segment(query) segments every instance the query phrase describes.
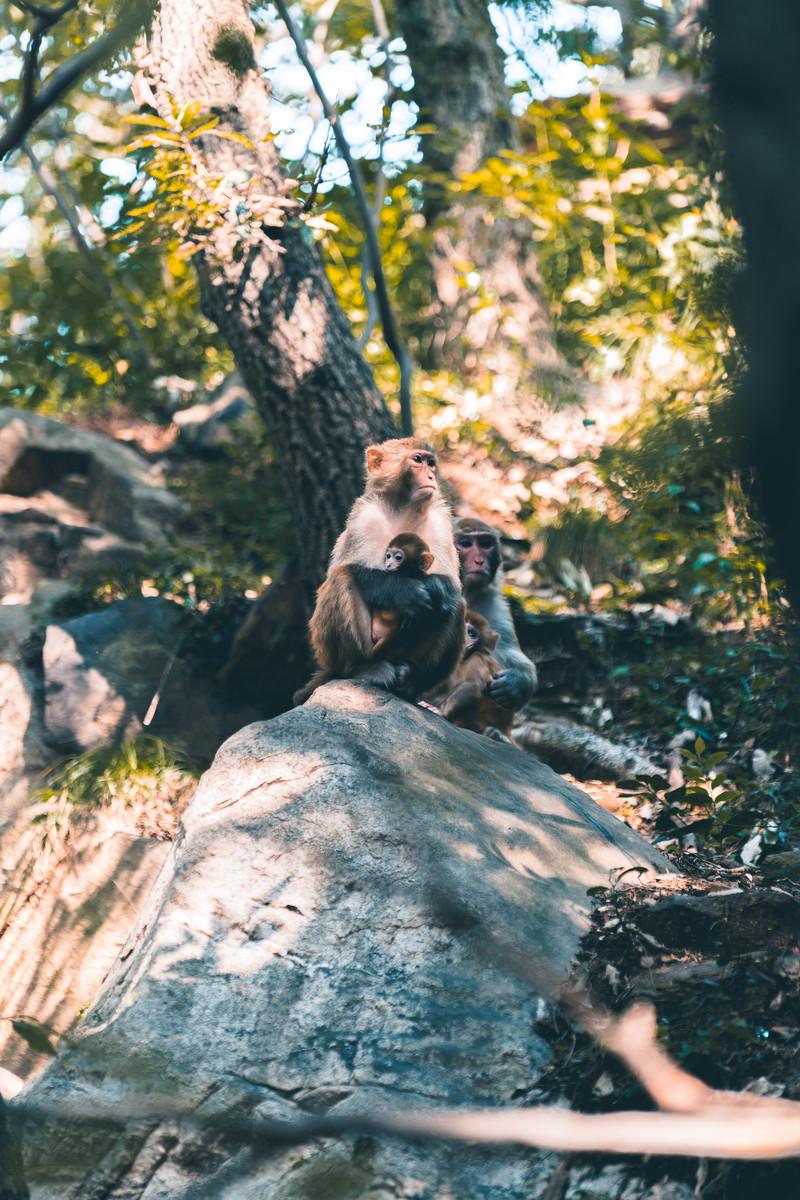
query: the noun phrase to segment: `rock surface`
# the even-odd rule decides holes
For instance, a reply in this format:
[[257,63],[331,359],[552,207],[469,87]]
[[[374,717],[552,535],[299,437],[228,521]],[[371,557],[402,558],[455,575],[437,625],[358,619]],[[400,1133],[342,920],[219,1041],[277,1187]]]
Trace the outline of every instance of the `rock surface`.
[[144,718],[166,666],[182,638],[187,616],[180,606],[156,597],[116,601],[100,610],[47,627],[42,654],[45,695],[45,725],[52,742],[69,753],[82,752],[140,732]]
[[0,492],[24,498],[53,493],[69,506],[84,513],[91,523],[133,542],[162,542],[181,519],[184,509],[177,498],[164,488],[158,471],[133,450],[99,434],[74,428],[36,413],[8,408],[0,410]]
[[[369,1112],[399,1106],[524,1104],[549,1053],[536,1028],[538,998],[508,968],[485,954],[487,930],[561,976],[568,970],[589,915],[588,887],[604,885],[617,868],[668,869],[666,860],[589,797],[519,750],[450,726],[435,715],[382,693],[342,683],[321,688],[304,708],[242,730],[223,745],[184,816],[183,829],[98,1000],[72,1041],[20,1097],[35,1104],[79,1103],[111,1117],[142,1095],[194,1108],[199,1117]],[[413,1144],[363,1137],[323,1141],[263,1156],[238,1141],[151,1118],[124,1126],[28,1121],[23,1141],[32,1200],[122,1199],[280,1200],[454,1196],[514,1200],[535,1196],[553,1168],[547,1157],[506,1148],[502,1152]],[[463,916],[458,930],[442,917],[441,897]]]
[[[119,827],[114,818],[99,813],[91,829],[72,838],[69,850],[47,868],[44,880],[34,877],[42,859],[41,839],[36,826],[16,846],[17,854],[27,859],[29,890],[4,895],[2,935],[0,939],[4,1013],[32,1015],[59,1034],[73,1026],[78,1014],[91,1003],[129,933],[141,905],[169,851],[169,841],[137,835]],[[13,1031],[9,1022],[0,1022],[0,1060],[25,1080],[47,1060]]]
[[178,429],[177,445],[198,455],[214,455],[225,446],[233,443],[242,424],[254,427],[258,420],[253,399],[245,387],[238,372],[232,372],[209,398],[207,403],[198,403],[174,413],[173,420]]

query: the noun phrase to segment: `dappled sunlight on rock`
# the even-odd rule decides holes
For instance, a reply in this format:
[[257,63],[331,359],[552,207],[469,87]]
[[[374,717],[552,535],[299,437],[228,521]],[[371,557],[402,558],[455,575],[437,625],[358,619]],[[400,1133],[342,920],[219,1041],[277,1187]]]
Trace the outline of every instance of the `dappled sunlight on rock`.
[[[253,1111],[300,1115],[307,1095],[322,1110],[364,1103],[369,1095],[400,1095],[405,1103],[503,1104],[532,1086],[549,1053],[534,1029],[539,1004],[529,985],[491,956],[492,937],[557,978],[565,975],[589,918],[588,887],[610,883],[609,869],[636,866],[668,869],[664,859],[616,819],[524,752],[453,727],[433,713],[369,688],[338,682],[318,690],[312,704],[242,730],[223,745],[185,814],[182,831],[127,943],[69,1049],[41,1076],[29,1099],[58,1105],[88,1086],[99,1106],[118,1101],[122,1085],[199,1101],[213,1094],[220,1115]],[[290,1165],[281,1152],[253,1169],[251,1194],[267,1194]],[[379,1147],[373,1169],[381,1179],[404,1174],[406,1149]],[[70,1170],[79,1180],[97,1155],[114,1154],[118,1133],[109,1128]],[[183,1195],[172,1154],[155,1173],[162,1194]],[[476,1194],[474,1170],[466,1159],[456,1170],[457,1194]],[[492,1192],[494,1174],[483,1165],[480,1185]],[[28,1155],[45,1153],[34,1132]],[[55,1200],[56,1192],[43,1186],[36,1200]],[[306,1148],[303,1159],[312,1164],[320,1151]]]

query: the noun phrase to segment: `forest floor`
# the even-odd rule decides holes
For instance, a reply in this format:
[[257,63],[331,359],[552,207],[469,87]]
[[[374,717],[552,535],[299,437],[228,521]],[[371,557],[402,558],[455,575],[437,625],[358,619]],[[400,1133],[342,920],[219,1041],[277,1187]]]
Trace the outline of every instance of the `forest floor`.
[[[727,603],[740,578],[690,545],[703,570],[679,572],[670,562],[649,574],[634,561],[642,539],[659,538],[675,514],[657,497],[648,523],[632,529],[597,464],[636,417],[636,398],[621,386],[579,409],[551,413],[520,445],[499,447],[481,423],[447,440],[447,423],[432,424],[457,510],[475,512],[498,526],[503,536],[507,580],[523,646],[537,662],[541,686],[526,716],[533,740],[523,743],[674,858],[683,875],[646,884],[625,878],[599,895],[590,934],[584,940],[577,980],[596,1002],[618,1012],[636,999],[651,999],[659,1015],[659,1036],[677,1061],[713,1086],[800,1098],[800,785],[797,769],[798,632],[779,597],[748,612]],[[170,481],[196,511],[200,533],[148,588],[187,601],[186,576],[192,603],[210,612],[237,591],[236,604],[248,603],[279,564],[284,527],[274,515],[282,508],[273,465],[259,440],[199,463],[179,450],[174,428],[118,411],[91,426],[136,446],[152,459],[165,458]],[[556,1011],[546,1018],[555,1059],[534,1094],[547,1100],[563,1099],[582,1111],[652,1107],[643,1092],[618,1063]],[[688,1160],[670,1163],[669,1178],[686,1181],[697,1197],[746,1200],[765,1185],[786,1196],[800,1195],[800,1176],[792,1165],[701,1164]],[[562,514],[609,512],[618,517],[620,569],[605,578],[591,521],[566,533]],[[251,517],[234,509],[239,493],[264,500]],[[745,548],[750,531],[731,533],[732,517],[723,534]],[[706,590],[683,587],[684,579],[711,578]],[[678,530],[677,538],[701,536],[693,525]],[[664,1162],[653,1164],[653,1179],[664,1172]],[[681,519],[694,520],[693,499]]]
[[[771,886],[743,867],[725,870],[707,858],[696,856],[677,860],[685,875],[610,888],[598,900],[590,931],[583,942],[573,983],[598,1006],[618,1014],[639,1000],[656,1005],[659,1040],[676,1061],[711,1087],[790,1099],[800,1098],[800,886],[787,880]],[[585,1112],[653,1109],[652,1100],[616,1059],[555,1009],[541,1021],[542,1031],[555,1054],[530,1099],[535,1103],[567,1101],[572,1108]],[[653,1158],[635,1167],[629,1162],[616,1162],[622,1180],[634,1176],[644,1187],[662,1185],[665,1178],[688,1185],[690,1195],[707,1200],[750,1200],[765,1189],[786,1200],[800,1194],[800,1165],[796,1162],[748,1162]],[[609,1167],[608,1157],[595,1157],[596,1169]]]

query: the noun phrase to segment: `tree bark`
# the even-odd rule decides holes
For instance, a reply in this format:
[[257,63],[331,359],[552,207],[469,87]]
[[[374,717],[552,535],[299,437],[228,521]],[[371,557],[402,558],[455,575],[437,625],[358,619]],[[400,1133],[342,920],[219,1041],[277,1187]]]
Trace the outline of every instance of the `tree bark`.
[[[301,591],[297,606],[307,610],[315,587],[324,575],[329,553],[363,481],[363,451],[370,442],[396,435],[396,428],[339,307],[317,251],[295,214],[280,228],[267,230],[270,239],[238,240],[235,226],[196,255],[203,309],[227,341],[268,430],[281,469],[297,537],[295,575]],[[256,179],[265,194],[285,197],[287,191],[275,145],[269,138],[268,89],[255,63],[252,25],[242,0],[160,0],[139,62],[150,100],[164,119],[172,122],[176,110],[192,104],[220,118],[218,126],[194,139],[199,172],[236,181]],[[219,134],[238,135],[248,141],[229,140]]]
[[[321,259],[298,215],[290,209],[287,221],[264,237],[242,236],[235,216],[194,258],[199,278],[203,311],[219,328],[265,423],[281,470],[296,535],[295,553],[279,580],[260,596],[238,633],[223,677],[228,689],[273,713],[287,706],[293,689],[306,677],[309,668],[306,629],[316,587],[324,576],[330,551],[362,486],[364,448],[398,433],[333,293]],[[268,87],[255,62],[252,25],[243,0],[159,0],[139,59],[138,93],[169,123],[189,104],[220,119],[217,127],[192,139],[198,177],[225,178],[238,206],[248,206],[250,181],[258,181],[258,192],[286,200],[287,189],[269,127]],[[276,647],[280,647],[281,671],[274,670]]]
[[797,264],[800,260],[800,219],[797,206],[800,193],[800,163],[797,152],[800,106],[796,75],[800,46],[800,11],[792,0],[770,0],[755,6],[744,0],[713,0],[710,9],[714,38],[714,90],[726,138],[726,164],[737,214],[742,221],[747,264],[740,290],[740,327],[747,352],[748,372],[738,393],[736,410],[746,463],[753,471],[762,513],[775,540],[779,569],[786,579],[795,607],[800,606],[800,555],[796,546],[800,524],[800,486],[798,482],[798,447],[800,443],[800,405],[797,398],[797,330],[800,323],[800,295]]
[[411,63],[420,122],[435,129],[422,134],[423,161],[429,172],[425,196],[425,217],[431,233],[430,308],[420,332],[420,355],[427,363],[477,375],[488,369],[495,377],[495,391],[518,404],[517,386],[524,373],[542,394],[560,392],[569,374],[555,347],[547,304],[543,295],[530,222],[524,218],[488,218],[484,201],[451,191],[450,184],[480,167],[485,161],[516,145],[515,128],[504,78],[504,59],[484,0],[397,0],[396,11]]

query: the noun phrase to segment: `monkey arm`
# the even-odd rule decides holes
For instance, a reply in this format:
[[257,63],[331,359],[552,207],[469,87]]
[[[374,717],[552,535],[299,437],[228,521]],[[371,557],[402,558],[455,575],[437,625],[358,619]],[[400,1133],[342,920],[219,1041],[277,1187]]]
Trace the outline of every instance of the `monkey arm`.
[[525,668],[505,668],[498,672],[489,683],[487,691],[490,697],[499,705],[510,710],[516,710],[522,707],[532,696],[536,683],[536,675],[531,663]]
[[418,580],[380,569],[367,567],[357,563],[348,564],[348,569],[365,604],[372,609],[386,609],[400,612],[405,620],[414,619],[431,612],[434,606],[426,585],[427,579]]
[[439,616],[447,618],[452,616],[459,610],[462,600],[460,591],[450,576],[442,574],[428,574],[422,581],[432,602],[432,608]]
[[475,704],[482,694],[483,689],[480,683],[474,680],[470,680],[458,683],[440,705],[442,713],[448,719],[456,715],[461,711]]
[[349,677],[369,660],[372,650],[370,614],[355,584],[350,566],[333,566],[318,591],[315,608],[309,626],[315,658],[322,668],[334,676]]
[[498,643],[493,652],[501,667],[488,685],[488,693],[493,700],[504,707],[515,710],[523,706],[532,696],[537,684],[536,667],[520,648],[514,627],[510,605],[494,583],[477,596],[467,595],[468,606],[483,615],[498,634]]

